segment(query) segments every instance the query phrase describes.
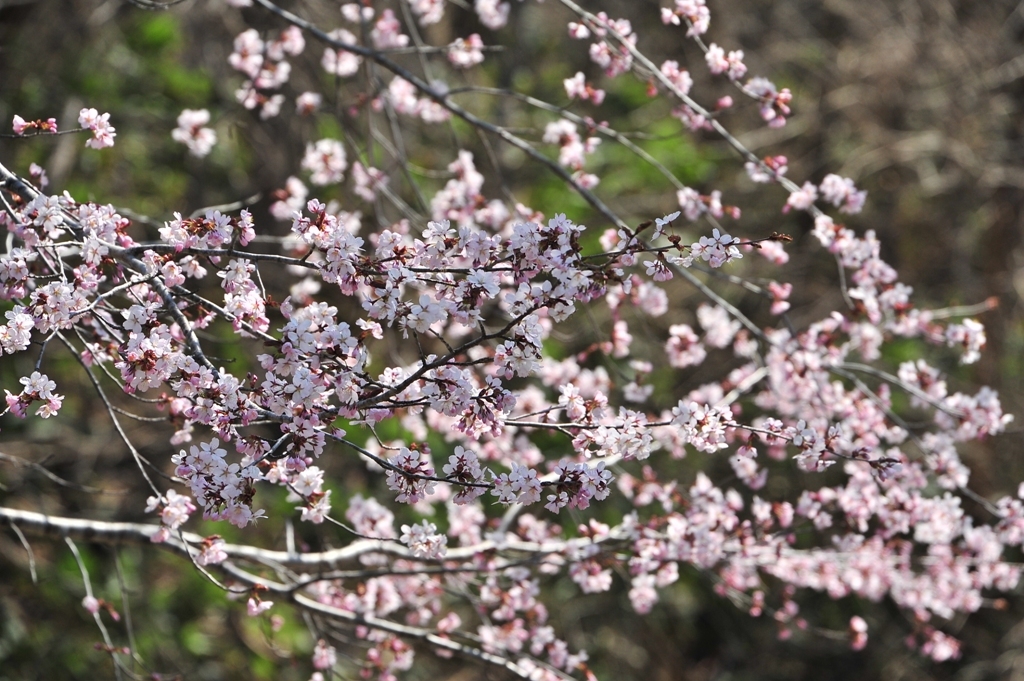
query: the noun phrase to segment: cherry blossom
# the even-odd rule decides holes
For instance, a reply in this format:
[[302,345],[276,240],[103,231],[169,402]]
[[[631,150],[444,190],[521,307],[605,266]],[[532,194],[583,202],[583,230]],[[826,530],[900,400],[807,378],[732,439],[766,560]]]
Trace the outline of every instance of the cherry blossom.
[[418,16],[420,25],[425,26],[437,23],[442,19],[444,13],[445,5],[444,0],[410,0],[410,7],[414,14]]
[[341,181],[348,166],[345,150],[341,142],[331,139],[322,139],[315,143],[307,146],[305,155],[302,162],[302,167],[311,172],[310,182],[315,185],[324,185],[333,184]]
[[400,538],[403,543],[409,546],[410,550],[415,556],[423,558],[443,558],[446,549],[447,537],[438,533],[435,524],[423,521],[415,526],[403,525],[401,529],[403,533]]
[[50,118],[45,120],[39,119],[40,120],[27,121],[15,113],[12,120],[12,126],[13,130],[16,135],[23,135],[27,132],[34,130],[38,130],[41,132],[58,133],[58,126],[55,118]]
[[204,127],[210,120],[210,113],[204,109],[196,110],[184,109],[177,119],[178,127],[172,130],[172,139],[187,146],[191,154],[200,158],[205,156],[211,151],[217,140],[216,132],[212,128]]
[[450,63],[457,68],[468,68],[482,63],[484,59],[483,50],[484,44],[481,37],[477,33],[473,33],[464,39],[459,37],[449,46],[447,55]]
[[[321,65],[326,72],[343,78],[353,76],[358,70],[362,61],[362,57],[345,50],[337,50],[329,47],[325,49],[321,61]],[[345,29],[336,29],[329,34],[331,38],[342,43],[351,44],[357,44],[356,36]]]
[[101,114],[94,108],[83,108],[79,115],[78,122],[81,127],[92,131],[93,137],[86,142],[86,146],[96,150],[114,146],[115,128],[109,124],[110,114],[106,113]]

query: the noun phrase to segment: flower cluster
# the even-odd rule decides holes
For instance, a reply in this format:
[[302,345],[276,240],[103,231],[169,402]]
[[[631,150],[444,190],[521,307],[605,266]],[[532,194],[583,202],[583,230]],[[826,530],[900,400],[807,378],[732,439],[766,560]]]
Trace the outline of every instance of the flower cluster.
[[101,149],[114,146],[115,128],[109,123],[110,113],[100,114],[95,108],[83,108],[79,115],[78,122],[81,127],[92,132],[92,138],[86,141],[86,146],[95,149]]
[[18,418],[25,418],[29,406],[36,402],[44,402],[35,413],[42,418],[48,418],[58,413],[61,407],[64,397],[53,392],[56,387],[56,383],[40,372],[35,371],[29,376],[19,379],[20,383],[24,386],[22,392],[16,395],[5,389],[7,409]]
[[166,541],[170,536],[170,532],[179,529],[196,509],[190,497],[179,494],[172,489],[167,491],[163,497],[152,496],[147,499],[146,513],[152,512],[159,509],[161,524],[160,529],[151,536],[151,541],[155,543]]
[[275,40],[264,40],[256,29],[245,30],[235,38],[233,48],[228,60],[231,67],[245,75],[246,79],[236,93],[236,98],[247,110],[259,109],[262,120],[278,116],[286,97],[278,92],[267,94],[281,88],[288,82],[291,74],[291,66],[285,57],[301,55],[305,48],[305,39],[300,29],[293,26],[282,30]]
[[438,534],[435,524],[423,521],[415,526],[405,525],[401,527],[403,533],[399,539],[408,546],[413,555],[419,558],[432,559],[444,558],[448,537]]
[[186,145],[192,155],[200,158],[206,156],[216,144],[217,140],[216,132],[212,128],[204,127],[210,120],[210,113],[205,109],[196,110],[184,109],[177,119],[177,127],[171,133],[173,140]]
[[15,113],[12,122],[12,126],[13,130],[16,135],[23,135],[29,132],[36,131],[50,133],[58,133],[58,125],[55,118],[51,118],[44,120],[36,120],[28,121]]
[[[925,359],[891,363],[885,345],[912,337],[975,363],[986,344],[985,328],[975,319],[919,309],[871,230],[861,234],[821,210],[855,216],[867,200],[852,179],[829,173],[819,182],[793,183],[785,156],[757,157],[740,147],[755,188],[779,192],[774,208],[784,214],[805,210],[815,227],[807,236],[839,263],[844,307],[815,319],[792,315],[800,288],[767,276],[744,278],[752,265],[779,271],[788,261],[784,234],[753,233],[715,187],[688,187],[665,168],[678,210],[633,227],[593,194],[602,186],[592,156],[614,143],[647,154],[607,124],[529,99],[560,118],[544,124],[538,148],[499,123],[480,124],[462,91],[397,65],[396,56],[414,50],[434,69],[471,69],[484,61],[484,40],[477,32],[426,50],[416,28],[440,23],[447,5],[439,0],[410,0],[408,16],[359,2],[341,5],[344,28],[311,32],[304,19],[271,34],[248,28],[236,37],[228,61],[246,79],[237,95],[245,108],[323,130],[322,95],[308,90],[296,96],[294,115],[282,109],[293,58],[305,51],[305,35],[328,36],[320,65],[378,138],[307,136],[295,160],[320,198],[295,175],[271,195],[270,214],[286,225],[261,226],[248,210],[180,211],[150,235],[111,207],[43,193],[0,166],[9,248],[0,258],[0,298],[10,302],[0,329],[0,355],[34,352],[19,393],[6,392],[7,414],[48,418],[61,410],[63,397],[42,368],[57,344],[71,348],[92,377],[95,369],[172,424],[174,483],[190,494],[154,488],[146,509],[161,516],[154,543],[182,533],[197,566],[221,566],[235,554],[273,566],[298,605],[350,625],[365,654],[364,674],[390,679],[413,664],[415,640],[446,654],[472,644],[523,678],[589,677],[586,651],[572,651],[550,625],[541,579],[564,571],[583,593],[605,592],[624,579],[632,608],[646,614],[687,565],[714,573],[719,592],[773,616],[784,636],[809,625],[800,614],[799,589],[892,602],[913,617],[912,645],[938,661],[958,656],[960,643],[937,629],[939,621],[982,608],[991,592],[1016,588],[1022,568],[1005,557],[1024,544],[1024,491],[992,501],[994,520],[975,515],[970,473],[957,448],[1003,433],[1011,421],[994,390],[958,391]],[[607,223],[595,233],[561,213],[545,214],[494,188],[489,154],[439,146],[430,153],[449,153],[428,173],[385,133],[410,122],[443,123],[454,117],[500,137],[567,180]],[[675,61],[649,61],[631,22],[577,9],[568,29],[608,80],[639,73],[652,97],[667,92],[677,117],[693,130],[718,131],[731,96],[703,109],[691,75]],[[315,527],[334,522],[355,538],[322,555],[290,544],[286,555],[183,533],[192,512],[245,529],[265,514],[256,498],[269,486],[287,495],[288,511]],[[708,68],[720,84],[750,96],[768,126],[784,124],[792,96],[763,77],[748,78],[743,52],[698,39]],[[170,136],[201,158],[217,143],[208,110],[185,109]],[[660,19],[697,39],[711,30],[705,0],[673,0]],[[484,30],[498,31],[516,16],[508,2],[475,0],[471,7]],[[83,108],[79,121],[96,149],[114,144],[109,115]],[[395,502],[342,492],[334,472],[357,459],[361,490],[389,489]],[[606,92],[580,72],[562,82],[568,98],[602,107]],[[314,677],[341,664],[328,626],[311,654]],[[268,611],[265,577],[251,576],[247,610],[253,617]],[[841,634],[855,650],[868,644],[868,624],[858,615]],[[14,133],[57,132],[57,122],[14,117]],[[709,300],[682,311],[675,286],[688,281]],[[227,337],[256,350],[250,360],[219,360]],[[665,477],[663,462],[693,453],[684,480]],[[584,516],[574,528],[557,525],[603,501],[602,522]],[[473,603],[465,624],[450,608],[457,592]],[[732,298],[727,283],[740,282],[751,298]],[[114,420],[126,411],[105,399]],[[742,259],[754,249],[766,260]]]
[[208,443],[190,447],[188,451],[182,450],[171,459],[176,466],[175,474],[187,482],[195,498],[204,508],[204,518],[218,520],[226,520],[239,527],[243,527],[264,515],[263,509],[253,510],[252,503],[254,492],[253,483],[261,477],[259,471],[244,459],[239,463],[228,464],[226,460],[227,451],[220,447],[219,439],[215,438]]
[[430,464],[422,459],[421,454],[403,447],[398,454],[388,460],[387,484],[389,488],[398,493],[396,501],[413,504],[424,499],[434,492],[436,483],[431,479],[434,475],[434,471]]

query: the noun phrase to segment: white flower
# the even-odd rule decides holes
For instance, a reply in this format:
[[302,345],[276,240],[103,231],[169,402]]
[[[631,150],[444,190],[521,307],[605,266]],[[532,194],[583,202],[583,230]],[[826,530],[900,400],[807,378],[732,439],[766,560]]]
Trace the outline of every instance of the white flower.
[[417,525],[401,525],[402,533],[400,541],[408,546],[414,556],[422,558],[435,559],[444,557],[447,546],[447,537],[438,533],[435,525],[426,521],[422,521]]

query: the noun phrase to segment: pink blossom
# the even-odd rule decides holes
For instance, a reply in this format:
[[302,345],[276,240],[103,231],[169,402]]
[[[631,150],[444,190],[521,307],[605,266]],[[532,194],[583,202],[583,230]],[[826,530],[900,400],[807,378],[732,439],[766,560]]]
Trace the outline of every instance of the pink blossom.
[[251,617],[256,617],[270,609],[273,605],[273,601],[263,601],[256,597],[250,597],[247,602],[247,614]]
[[[362,61],[362,57],[344,49],[335,49],[329,46],[324,52],[321,61],[321,65],[326,72],[343,78],[353,76],[358,70]],[[333,40],[352,45],[358,43],[355,35],[345,29],[336,29],[328,34]]]
[[[363,21],[370,22],[373,18],[375,14],[373,7],[361,6],[360,3],[353,2],[342,4],[340,8],[342,14],[346,21],[353,23],[359,23]],[[423,3],[414,0],[411,4],[415,11],[416,6]]]
[[975,363],[980,357],[980,350],[986,345],[986,337],[983,325],[973,319],[965,319],[962,323],[950,325],[947,329],[945,335],[947,345],[951,347],[962,347],[964,351],[959,361],[963,364]]
[[91,595],[88,595],[82,599],[82,607],[88,612],[93,615],[97,614],[100,609],[100,601]]
[[725,72],[730,67],[726,59],[724,50],[715,43],[711,43],[705,56],[709,69],[714,74],[720,74]]
[[390,178],[381,170],[371,167],[364,167],[361,162],[357,161],[352,165],[352,175],[355,185],[354,192],[366,201],[370,202],[374,201],[379,191],[389,184]]
[[791,193],[786,204],[785,210],[792,208],[799,210],[806,210],[817,200],[818,194],[817,187],[806,181],[802,188]]
[[332,668],[337,662],[337,655],[334,647],[327,644],[325,640],[320,639],[317,643],[314,649],[312,663],[314,668],[320,670],[324,670]]
[[595,88],[590,84],[585,82],[585,78],[583,72],[578,72],[575,76],[563,81],[564,87],[569,98],[574,99],[590,100],[596,105],[600,105],[604,100],[606,91]]
[[500,0],[474,0],[474,8],[482,24],[492,30],[497,30],[503,28],[508,20],[510,5],[506,2],[500,2]]
[[271,204],[269,210],[276,219],[283,221],[288,221],[292,219],[294,213],[300,212],[307,202],[309,191],[305,185],[296,177],[292,176],[287,179],[283,190],[274,191],[273,195],[277,200]]
[[425,478],[434,477],[434,471],[428,462],[422,460],[420,454],[403,447],[398,454],[388,460],[390,467],[387,474],[387,483],[389,488],[398,493],[396,500],[400,502],[412,504],[416,503],[434,492],[436,485],[434,481]]
[[439,22],[443,16],[445,5],[444,0],[410,0],[410,8],[419,18],[419,22],[421,26],[428,26]]
[[478,456],[474,451],[466,449],[460,445],[455,447],[454,453],[449,457],[449,461],[443,466],[442,471],[449,480],[460,483],[462,486],[453,498],[454,503],[462,505],[470,503],[474,499],[484,494],[486,490],[483,484],[484,471],[480,465]]
[[391,9],[385,9],[381,14],[370,33],[371,40],[377,49],[390,49],[406,47],[409,43],[409,37],[401,32],[401,25]]
[[484,44],[479,34],[474,33],[465,38],[458,38],[448,46],[447,56],[450,63],[457,68],[468,68],[482,63],[484,59],[483,50]]
[[843,178],[834,174],[829,174],[823,180],[820,186],[821,195],[824,200],[836,206],[840,207],[840,211],[844,213],[860,213],[865,202],[867,191],[857,191],[852,180],[848,178]]
[[230,66],[251,78],[255,78],[258,74],[263,63],[264,43],[255,29],[249,29],[239,34],[234,40],[233,50],[228,59]]
[[510,472],[501,474],[495,478],[491,493],[498,498],[499,503],[508,504],[515,502],[526,505],[540,501],[541,487],[536,471],[513,461]]
[[714,228],[711,237],[702,236],[699,241],[691,245],[690,252],[695,259],[699,257],[712,267],[717,268],[733,260],[743,258],[732,236],[727,234],[721,234],[718,228]]
[[700,364],[706,358],[706,351],[691,327],[685,324],[673,325],[669,328],[669,338],[665,346],[670,365],[677,368],[682,368]]
[[306,116],[311,115],[320,109],[322,102],[322,94],[307,91],[300,94],[296,99],[296,112],[301,115]]
[[773,298],[771,309],[771,314],[775,315],[782,314],[790,308],[790,304],[788,300],[793,288],[791,283],[779,283],[773,281],[769,282],[768,289]]
[[573,39],[582,40],[589,38],[591,34],[589,29],[583,24],[575,22],[568,22],[568,29],[569,37]]
[[15,114],[13,118],[13,127],[14,133],[18,135],[22,135],[31,125],[26,121],[19,115]]
[[212,128],[204,127],[210,120],[210,113],[205,109],[196,110],[184,109],[177,119],[178,127],[172,130],[172,139],[187,146],[191,154],[201,158],[208,154],[216,143],[217,139],[216,133]]
[[942,662],[960,657],[960,641],[937,630],[931,630],[925,642],[921,647],[921,652],[930,657],[937,662]]
[[437,529],[435,525],[426,521],[421,521],[418,525],[402,525],[402,533],[400,540],[409,547],[413,555],[420,558],[433,559],[444,558],[448,538],[441,534],[437,534]]
[[302,168],[311,171],[310,183],[321,186],[340,182],[344,176],[344,172],[348,167],[345,150],[341,142],[331,139],[323,139],[313,144],[307,145],[305,155],[302,162]]
[[92,131],[93,137],[86,142],[86,146],[95,149],[100,149],[114,146],[114,139],[116,135],[115,128],[109,124],[110,113],[99,114],[97,110],[92,108],[83,108],[79,115],[78,122],[81,127]]
[[22,135],[26,132],[36,130],[43,132],[58,133],[57,119],[51,118],[44,120],[39,119],[31,121],[27,121],[15,113],[12,120],[12,126],[13,130],[16,135]]
[[692,79],[687,70],[679,68],[678,62],[671,60],[667,60],[661,65],[660,70],[662,74],[668,78],[676,89],[677,96],[684,96],[688,95],[692,87],[693,83]]
[[195,558],[198,565],[203,566],[219,564],[227,560],[228,556],[224,549],[226,543],[218,536],[209,537],[204,541],[200,552]]

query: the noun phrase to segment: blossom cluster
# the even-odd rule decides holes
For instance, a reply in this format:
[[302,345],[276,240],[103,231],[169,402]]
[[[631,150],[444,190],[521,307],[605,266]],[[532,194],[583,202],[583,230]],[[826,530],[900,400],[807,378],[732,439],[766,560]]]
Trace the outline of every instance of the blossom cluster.
[[[536,154],[612,224],[596,233],[563,213],[548,214],[496,194],[470,149],[450,149],[431,195],[406,203],[398,157],[379,164],[354,134],[307,138],[296,175],[274,193],[268,210],[287,234],[270,253],[255,238],[272,232],[246,209],[173,213],[151,239],[113,207],[40,192],[1,165],[10,247],[0,258],[0,298],[10,302],[0,329],[0,354],[12,355],[64,343],[88,370],[99,368],[129,397],[154,401],[174,428],[173,483],[190,495],[154,486],[146,508],[161,517],[153,542],[181,535],[193,512],[244,529],[266,515],[257,497],[277,487],[304,524],[336,523],[354,536],[347,558],[368,569],[353,576],[297,577],[292,596],[364,623],[354,628],[368,669],[388,679],[414,664],[414,637],[447,655],[468,639],[527,678],[589,677],[586,651],[571,649],[550,624],[541,579],[562,572],[585,594],[609,591],[621,582],[635,611],[648,613],[687,565],[715,574],[719,590],[757,615],[771,611],[784,636],[806,627],[798,589],[891,602],[911,614],[914,646],[938,661],[958,655],[959,643],[935,625],[986,605],[983,593],[1015,589],[1021,568],[1004,557],[1024,543],[1024,489],[991,502],[995,519],[982,520],[964,506],[971,475],[957,447],[1002,433],[1011,421],[994,390],[959,391],[925,357],[886,368],[885,345],[911,337],[975,363],[987,341],[982,323],[919,309],[871,230],[860,234],[824,211],[858,214],[868,197],[851,179],[828,173],[819,183],[789,181],[787,157],[744,154],[748,178],[776,192],[779,216],[805,210],[815,226],[808,237],[839,263],[844,307],[805,324],[790,318],[793,282],[741,279],[755,249],[783,276],[789,236],[746,226],[720,190],[673,182],[666,199],[679,209],[632,227],[591,194],[600,186],[593,155],[613,132],[608,126],[553,107],[560,115],[537,132],[543,153],[503,126],[501,136]],[[473,121],[447,84],[388,65],[421,39],[397,12],[350,2],[340,8],[346,27],[314,32],[300,21],[267,34],[250,28],[236,36],[228,63],[245,78],[237,99],[263,119],[281,115],[292,68],[310,36],[327,37],[319,65],[342,88],[365,86],[353,107],[395,124]],[[609,83],[634,72],[674,99],[674,115],[692,130],[713,130],[731,97],[701,108],[690,72],[675,61],[651,62],[639,50],[633,23],[577,8],[568,29]],[[784,125],[792,95],[761,77],[748,78],[743,52],[702,42],[712,16],[704,0],[674,0],[660,18],[698,41],[708,70],[751,98],[768,126]],[[56,382],[40,371],[44,352],[16,395],[6,390],[6,414],[51,417],[63,408]],[[217,143],[208,110],[185,110],[170,135],[199,158]],[[438,48],[444,68],[471,69],[483,61],[484,38],[474,32]],[[738,309],[705,273],[724,268],[761,297],[760,309]],[[359,460],[379,497],[340,493],[339,460]],[[191,554],[199,567],[223,565],[236,549],[214,535],[193,543]],[[699,452],[698,462],[722,458],[720,483],[707,469],[666,480],[662,463]],[[224,336],[256,350],[244,369],[218,365],[211,340]],[[497,32],[515,16],[509,2],[476,0],[472,9],[484,29]],[[607,94],[581,71],[563,81],[566,96],[599,108]],[[113,144],[109,115],[83,108],[79,121],[97,150]],[[438,24],[447,8],[440,0],[412,0],[407,7],[420,27]],[[684,311],[670,295],[676,277],[693,284],[709,301]],[[314,638],[313,676],[341,665],[329,640]],[[297,95],[295,116],[317,116],[323,97],[310,90]],[[856,650],[867,646],[869,623],[857,615],[845,633]],[[578,348],[568,340],[585,318],[608,321]],[[246,611],[258,617],[272,607],[255,578]],[[56,132],[56,122],[14,118],[14,132]],[[272,272],[291,284],[282,300],[269,295],[263,278]],[[452,611],[452,591],[467,594],[475,620]],[[346,181],[368,215],[335,200]],[[559,526],[602,503],[602,519]]]
[[205,126],[210,120],[210,113],[205,109],[196,110],[184,109],[177,119],[178,126],[173,130],[171,134],[174,141],[184,144],[192,155],[201,158],[207,155],[216,144],[217,140],[216,132],[211,128]]

